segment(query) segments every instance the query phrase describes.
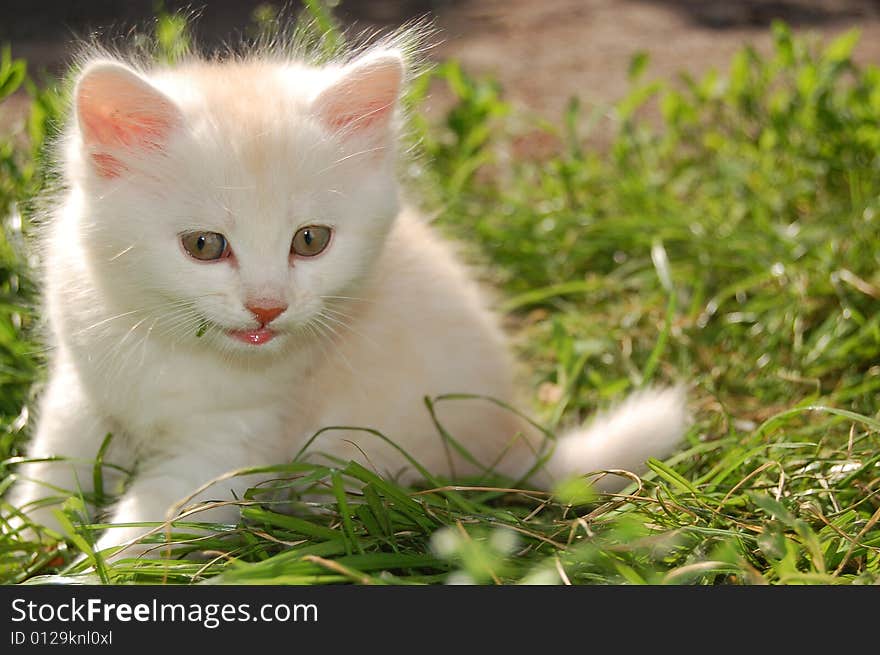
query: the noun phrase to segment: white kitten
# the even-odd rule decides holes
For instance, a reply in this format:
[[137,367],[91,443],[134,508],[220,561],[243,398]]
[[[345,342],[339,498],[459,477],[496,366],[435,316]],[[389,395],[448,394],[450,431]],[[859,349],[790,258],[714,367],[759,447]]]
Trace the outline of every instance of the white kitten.
[[[45,305],[54,346],[48,386],[42,397],[30,457],[64,456],[74,461],[23,464],[11,502],[51,526],[51,513],[39,503],[61,490],[91,490],[92,462],[106,434],[114,434],[106,460],[136,470],[112,517],[114,524],[163,521],[170,509],[215,478],[236,468],[288,462],[314,433],[325,426],[361,426],[381,431],[435,473],[474,473],[472,465],[444,446],[422,398],[452,392],[486,395],[515,404],[511,367],[502,335],[477,288],[449,249],[420,218],[399,207],[395,173],[397,102],[405,73],[402,55],[393,47],[377,47],[350,62],[318,67],[258,59],[193,63],[141,71],[106,58],[84,66],[74,92],[75,119],[64,142],[63,170],[67,192],[49,224],[45,258]],[[587,429],[563,436],[537,483],[548,484],[561,476],[610,468],[639,469],[646,457],[667,455],[681,437],[686,419],[681,391],[640,392]],[[436,405],[442,426],[480,461],[489,465],[506,451],[497,469],[517,477],[531,468],[540,442],[535,430],[516,415],[490,402],[463,399]],[[362,431],[325,431],[309,449],[412,478],[415,474],[399,451]],[[229,478],[197,493],[192,501],[239,497],[254,478]],[[126,543],[143,535],[145,528],[122,527],[108,530],[98,543],[102,548]],[[227,506],[198,514],[194,520],[236,522],[236,508]]]

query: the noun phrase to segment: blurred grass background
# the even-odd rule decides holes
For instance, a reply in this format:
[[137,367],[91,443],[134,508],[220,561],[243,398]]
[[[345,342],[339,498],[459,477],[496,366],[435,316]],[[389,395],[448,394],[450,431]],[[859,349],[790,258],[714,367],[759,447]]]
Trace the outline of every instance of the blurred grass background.
[[[682,451],[666,462],[651,462],[651,472],[621,495],[599,497],[575,481],[549,493],[508,489],[512,482],[485,476],[464,489],[429,475],[424,489],[408,489],[349,462],[333,467],[278,462],[278,485],[324,496],[321,512],[281,515],[258,487],[242,500],[242,520],[181,549],[208,551],[214,559],[104,562],[90,547],[101,525],[82,518],[82,499],[67,500],[68,534],[0,537],[0,581],[79,579],[127,582],[430,583],[871,583],[880,580],[880,456],[877,413],[880,277],[876,244],[880,207],[880,68],[857,61],[858,31],[820,39],[774,21],[765,48],[742,47],[718,71],[667,78],[653,76],[650,51],[631,57],[623,95],[604,105],[571,97],[557,120],[525,111],[492,77],[472,75],[455,59],[444,60],[415,82],[405,101],[413,108],[410,134],[416,154],[404,172],[410,194],[448,235],[461,243],[482,276],[501,291],[499,304],[521,359],[534,405],[522,408],[549,429],[580,420],[630,390],[655,382],[687,381],[694,422]],[[14,480],[13,465],[27,434],[33,390],[44,363],[34,326],[33,250],[28,239],[34,198],[43,184],[43,146],[58,124],[62,101],[53,78],[37,75],[38,84],[7,48],[0,62],[0,99],[23,87],[30,98],[28,119],[0,145],[0,213],[4,217],[0,261],[0,491]],[[190,41],[185,18],[162,10],[151,37],[160,58],[178,57]],[[314,28],[342,39],[328,6],[310,0],[305,16]],[[279,28],[269,9],[253,15],[248,28],[256,33]],[[423,110],[436,95],[442,98],[443,112]],[[523,149],[523,133],[542,148]],[[85,562],[70,564],[78,551],[87,553]],[[181,521],[179,537],[193,526]]]

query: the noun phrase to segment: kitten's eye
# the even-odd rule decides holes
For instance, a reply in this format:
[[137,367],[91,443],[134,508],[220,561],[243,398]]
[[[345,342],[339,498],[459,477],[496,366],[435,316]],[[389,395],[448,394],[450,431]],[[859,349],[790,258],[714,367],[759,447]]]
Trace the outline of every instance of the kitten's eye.
[[221,234],[213,232],[189,232],[181,235],[181,243],[188,254],[197,259],[205,261],[217,260],[229,256],[230,252],[226,238]]
[[318,255],[327,248],[331,237],[332,231],[330,227],[313,225],[304,227],[298,230],[294,235],[291,247],[291,252],[302,257],[312,257]]

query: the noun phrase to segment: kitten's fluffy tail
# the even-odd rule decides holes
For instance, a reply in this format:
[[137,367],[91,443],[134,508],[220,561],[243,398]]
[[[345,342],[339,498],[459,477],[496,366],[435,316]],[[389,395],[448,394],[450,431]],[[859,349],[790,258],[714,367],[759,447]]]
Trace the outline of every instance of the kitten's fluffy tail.
[[[594,471],[618,469],[639,473],[645,469],[645,462],[649,457],[662,458],[674,452],[685,432],[687,419],[684,388],[677,386],[660,390],[652,389],[636,392],[611,410],[598,414],[588,426],[566,433],[560,437],[546,468],[553,480]],[[629,479],[616,475],[608,475],[594,481],[600,491],[614,491],[626,485]]]

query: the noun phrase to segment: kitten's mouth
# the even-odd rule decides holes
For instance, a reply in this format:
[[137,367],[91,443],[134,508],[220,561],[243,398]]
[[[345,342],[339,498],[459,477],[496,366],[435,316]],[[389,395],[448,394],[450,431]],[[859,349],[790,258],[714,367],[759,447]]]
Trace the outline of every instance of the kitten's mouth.
[[260,328],[252,330],[231,330],[227,332],[231,337],[244,343],[257,346],[267,343],[273,339],[277,334],[275,331],[265,326],[261,326]]

